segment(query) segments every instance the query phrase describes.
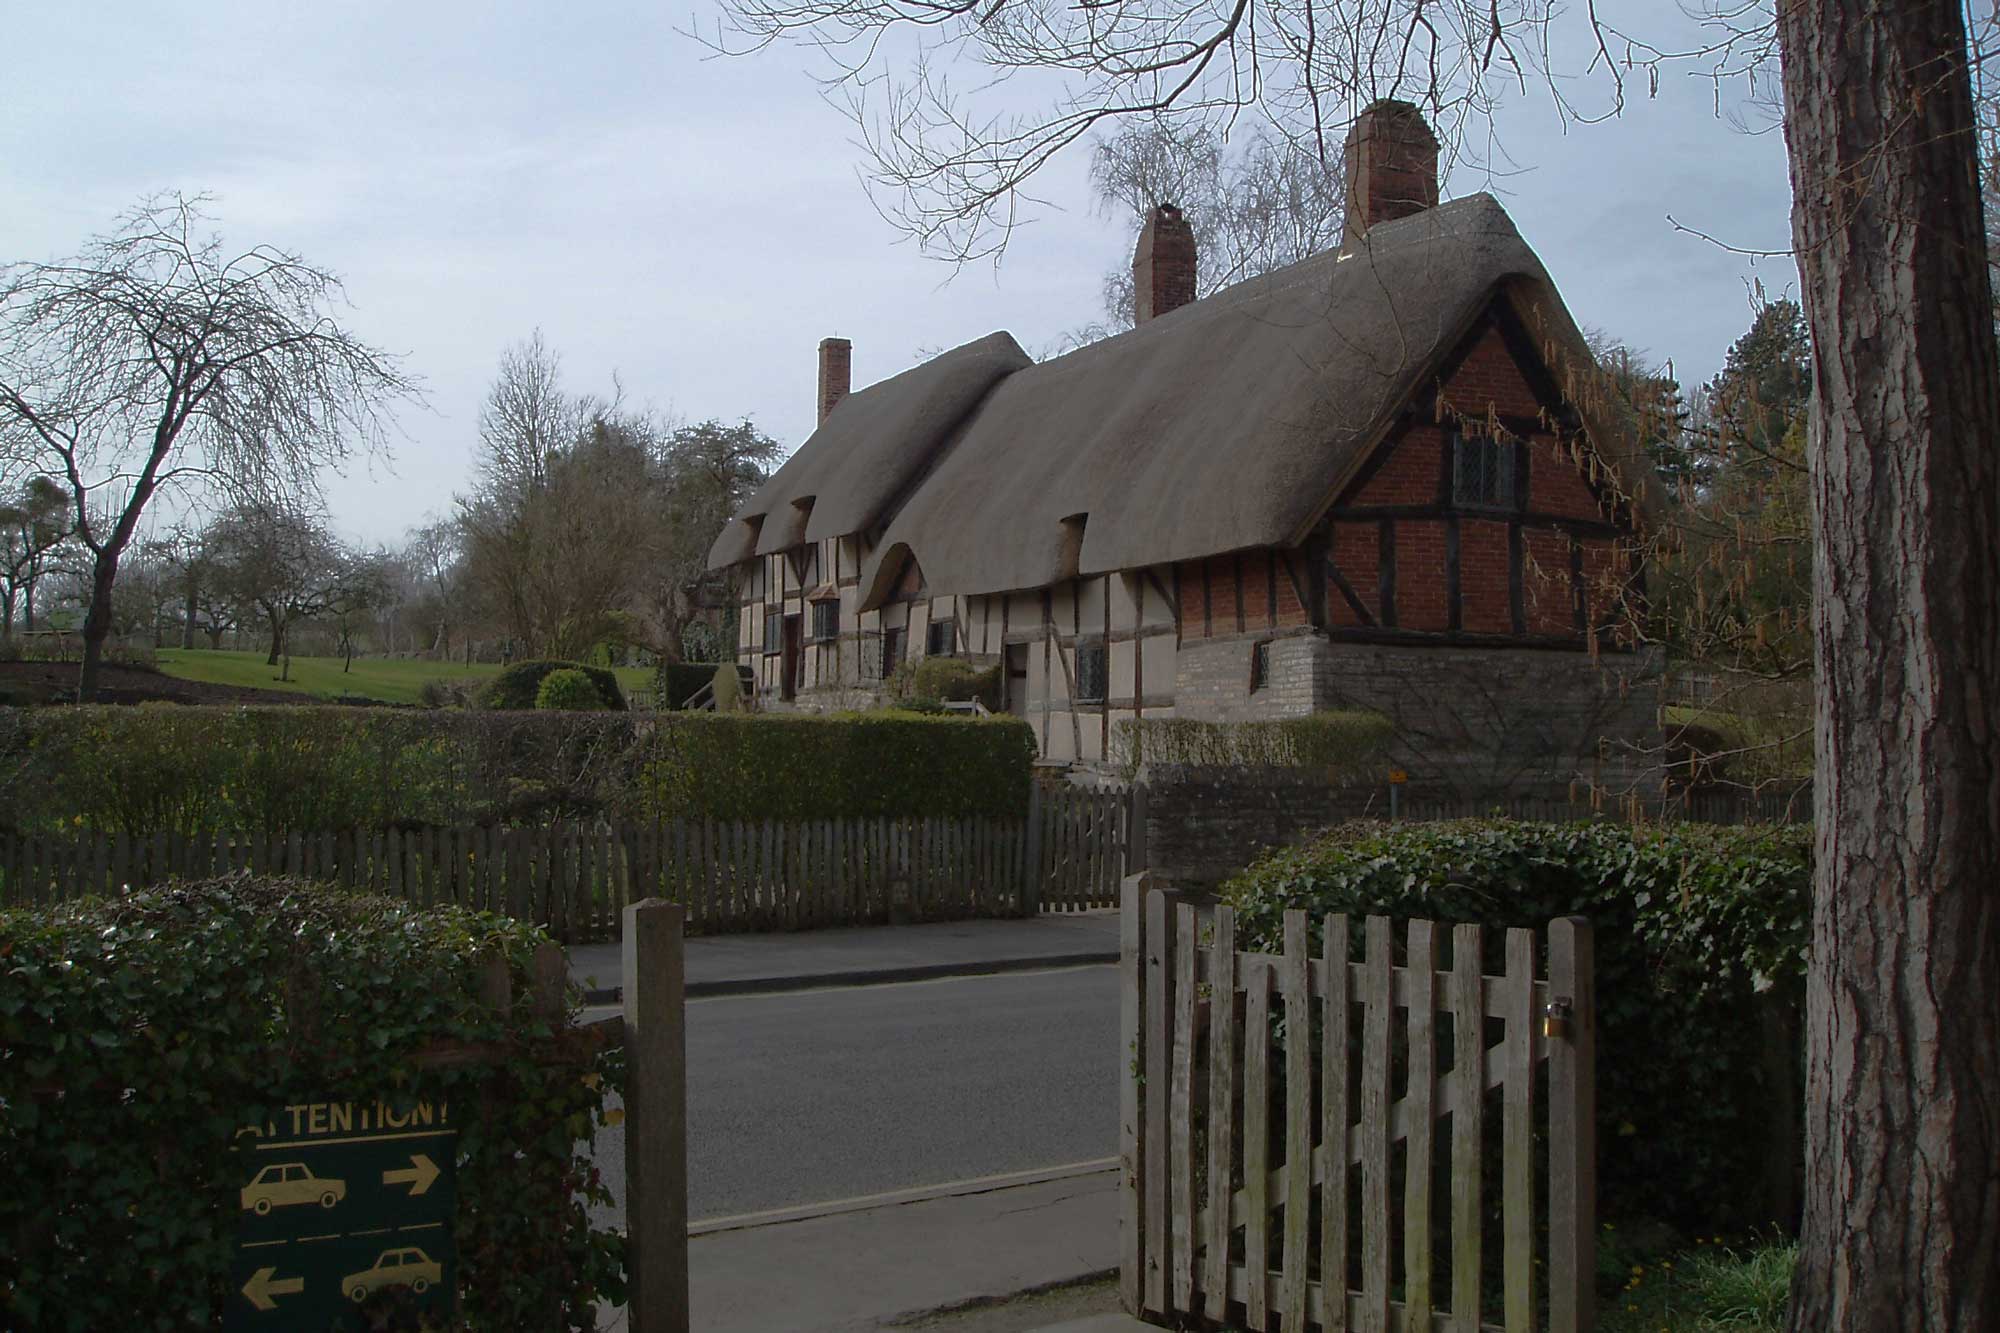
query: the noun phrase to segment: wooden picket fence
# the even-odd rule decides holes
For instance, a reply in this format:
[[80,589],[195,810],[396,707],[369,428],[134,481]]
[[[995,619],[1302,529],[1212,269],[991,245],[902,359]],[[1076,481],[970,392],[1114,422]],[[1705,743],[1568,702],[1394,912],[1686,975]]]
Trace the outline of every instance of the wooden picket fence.
[[[1360,929],[1363,961],[1352,961],[1348,917],[1326,916],[1313,954],[1304,912],[1284,913],[1282,954],[1238,952],[1231,909],[1216,907],[1207,944],[1195,909],[1136,874],[1125,881],[1122,1048],[1134,1052],[1120,1101],[1124,1177],[1123,1296],[1127,1310],[1169,1327],[1190,1316],[1255,1329],[1587,1331],[1593,1324],[1595,1144],[1591,928],[1575,918],[1551,922],[1543,942],[1532,930],[1505,931],[1503,974],[1484,975],[1482,929],[1412,920],[1398,950],[1389,920],[1371,916]],[[1546,1211],[1537,1208],[1537,1152],[1547,1153]],[[1498,1208],[1487,1192],[1497,1170]],[[1547,976],[1535,972],[1545,942]]]
[[[706,933],[1019,914],[1027,898],[1026,824],[1021,818],[882,819],[787,822],[670,821],[659,823],[272,834],[228,832],[136,838],[86,831],[68,835],[0,835],[0,906],[38,905],[188,877],[244,871],[297,875],[429,905],[447,903],[535,920],[566,944],[617,938],[625,906],[651,896],[682,905],[690,932]],[[1082,858],[1057,862],[1059,877],[1099,873],[1094,862]],[[1065,902],[1093,891],[1051,881]],[[1059,831],[1053,840],[1062,848],[1078,841]]]
[[1118,907],[1120,881],[1141,859],[1132,842],[1140,820],[1134,819],[1134,789],[1124,787],[1096,789],[1071,787],[1046,789],[1035,786],[1029,817],[1029,854],[1031,863],[1039,867],[1037,901],[1041,911],[1066,912]]

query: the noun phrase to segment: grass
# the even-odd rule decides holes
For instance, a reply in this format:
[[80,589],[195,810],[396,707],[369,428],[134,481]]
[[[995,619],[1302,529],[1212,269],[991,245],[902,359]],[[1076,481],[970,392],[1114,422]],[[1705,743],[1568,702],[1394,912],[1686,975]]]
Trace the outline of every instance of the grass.
[[[286,691],[319,698],[360,697],[387,703],[417,704],[424,683],[438,679],[477,685],[501,671],[499,664],[459,664],[413,659],[356,658],[348,672],[339,657],[292,657],[288,681],[279,680],[280,668],[267,665],[264,652],[191,649],[160,649],[157,655],[162,673],[179,678],[229,686]],[[627,695],[651,689],[653,672],[648,668],[616,668],[616,674]]]
[[1754,1243],[1740,1247],[1705,1241],[1668,1259],[1632,1265],[1624,1290],[1601,1306],[1598,1327],[1604,1333],[1775,1333],[1784,1328],[1790,1283],[1796,1256],[1795,1244]]

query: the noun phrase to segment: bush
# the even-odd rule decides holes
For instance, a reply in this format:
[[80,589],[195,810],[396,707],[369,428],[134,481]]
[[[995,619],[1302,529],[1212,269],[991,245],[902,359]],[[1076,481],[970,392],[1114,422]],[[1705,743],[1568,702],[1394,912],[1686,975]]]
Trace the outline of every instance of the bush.
[[423,711],[406,709],[141,705],[0,711],[0,830],[43,833],[80,826],[138,836],[226,829],[303,832],[541,822],[553,815],[615,817],[834,818],[852,815],[972,816],[1022,813],[1035,749],[1031,731],[1016,719],[916,718],[883,714],[838,718],[671,713]]
[[563,668],[549,673],[543,677],[536,694],[535,705],[536,710],[559,710],[586,711],[606,708],[604,697],[595,681],[581,669]]
[[475,690],[468,682],[447,678],[433,678],[422,683],[419,692],[419,702],[423,707],[435,709],[452,708],[465,708],[473,706],[475,698]]
[[490,710],[529,710],[536,707],[539,689],[544,678],[554,671],[571,670],[581,672],[595,683],[607,709],[623,711],[627,705],[614,673],[608,669],[563,661],[536,660],[514,663],[498,673],[481,688],[478,698],[480,707]]
[[718,666],[711,677],[712,699],[715,713],[734,714],[748,711],[745,700],[742,680],[737,666],[733,663]]
[[[589,1327],[597,1300],[622,1296],[622,1240],[592,1227],[585,1210],[609,1199],[585,1153],[620,1077],[616,1056],[586,1057],[525,1005],[496,1014],[478,1000],[482,959],[502,956],[525,998],[539,932],[530,926],[451,908],[427,910],[290,881],[233,877],[36,912],[0,913],[0,1108],[0,1318],[7,1326],[60,1330],[213,1328],[233,1295],[227,1280],[241,1214],[238,1130],[277,1121],[286,1106],[330,1099],[446,1103],[459,1127],[455,1229],[465,1326],[476,1329]],[[505,1054],[501,1062],[423,1068],[414,1055],[435,1041],[474,1043]]]
[[1354,711],[1325,711],[1294,719],[1223,723],[1174,718],[1118,721],[1114,726],[1113,757],[1131,775],[1143,764],[1179,764],[1199,766],[1266,766],[1326,769],[1350,779],[1374,779],[1385,772],[1387,748],[1394,735],[1393,725],[1379,713]]
[[662,661],[656,665],[654,676],[655,706],[662,710],[678,710],[684,707],[690,697],[698,693],[715,678],[717,668],[714,663],[670,663]]
[[899,706],[916,711],[936,711],[938,705],[948,702],[980,701],[993,713],[1001,710],[1001,667],[997,664],[982,668],[961,658],[936,656],[905,663],[895,674],[891,683],[890,695]]
[[[1283,911],[1334,912],[1479,923],[1489,927],[1540,927],[1556,916],[1583,915],[1595,926],[1599,1023],[1598,1078],[1600,1198],[1607,1217],[1658,1217],[1684,1229],[1758,1223],[1756,1189],[1770,1140],[1771,1072],[1757,1012],[1762,994],[1795,999],[1802,986],[1810,923],[1810,834],[1803,827],[1630,826],[1470,821],[1422,825],[1352,824],[1307,846],[1273,853],[1224,887],[1224,897],[1238,908],[1244,949],[1281,949]],[[1488,933],[1488,974],[1502,971],[1498,930]]]

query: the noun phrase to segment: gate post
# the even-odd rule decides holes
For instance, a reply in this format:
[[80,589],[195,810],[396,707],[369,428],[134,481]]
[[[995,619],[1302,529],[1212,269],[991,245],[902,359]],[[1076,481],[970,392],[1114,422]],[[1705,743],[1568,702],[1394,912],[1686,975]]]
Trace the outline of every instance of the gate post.
[[1595,1323],[1596,1169],[1594,1067],[1596,1029],[1593,932],[1588,920],[1565,916],[1549,923],[1549,1008],[1543,1022],[1549,1057],[1550,1132],[1549,1179],[1550,1232],[1549,1285],[1551,1333],[1589,1333]]
[[1039,912],[1044,885],[1042,872],[1044,808],[1041,784],[1031,776],[1028,812],[1024,833],[1023,880],[1021,895],[1021,916],[1034,918]]
[[1148,839],[1149,803],[1149,792],[1146,782],[1140,781],[1133,784],[1128,794],[1127,811],[1128,824],[1126,854],[1126,873],[1136,873],[1150,868]]
[[1151,878],[1143,873],[1125,877],[1121,883],[1120,1040],[1118,1055],[1120,1072],[1120,1300],[1126,1312],[1137,1317],[1143,1306],[1143,1264],[1145,1260],[1141,1202],[1142,1170],[1141,1086],[1145,1076],[1145,899]]
[[625,1100],[628,1303],[631,1333],[689,1333],[687,1241],[683,914],[679,905],[652,898],[626,908],[623,943],[623,1022],[627,1069]]

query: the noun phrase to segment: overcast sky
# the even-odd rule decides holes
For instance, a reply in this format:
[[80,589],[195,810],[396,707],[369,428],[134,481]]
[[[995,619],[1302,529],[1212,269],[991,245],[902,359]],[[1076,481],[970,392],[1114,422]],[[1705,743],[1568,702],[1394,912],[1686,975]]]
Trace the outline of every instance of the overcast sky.
[[[920,355],[1006,328],[1030,351],[1099,316],[1103,271],[1128,260],[1125,222],[1094,216],[1085,190],[1086,152],[1058,160],[1037,189],[1057,206],[1018,233],[1002,265],[954,272],[899,240],[862,193],[854,127],[820,95],[803,51],[716,60],[679,31],[710,13],[627,0],[585,5],[410,0],[306,6],[209,0],[202,4],[15,5],[5,21],[11,54],[0,101],[0,260],[65,256],[149,190],[208,191],[228,240],[293,248],[345,278],[358,333],[405,356],[427,385],[430,410],[405,412],[393,462],[357,463],[328,487],[336,525],[351,536],[388,543],[465,487],[480,402],[502,349],[538,327],[561,354],[570,388],[607,391],[615,372],[629,399],[687,419],[748,417],[791,449],[811,433],[817,340],[830,334],[853,339],[856,387],[908,368]],[[1779,296],[1797,288],[1788,260],[1753,261],[1672,229],[1666,215],[1745,248],[1787,245],[1789,200],[1782,137],[1744,134],[1716,117],[1709,84],[1669,74],[1657,99],[1636,101],[1610,125],[1565,128],[1533,88],[1503,110],[1497,128],[1518,171],[1502,176],[1463,168],[1445,182],[1446,196],[1492,189],[1542,257],[1578,318],[1673,362],[1685,383],[1708,377],[1751,318],[1750,283]]]

